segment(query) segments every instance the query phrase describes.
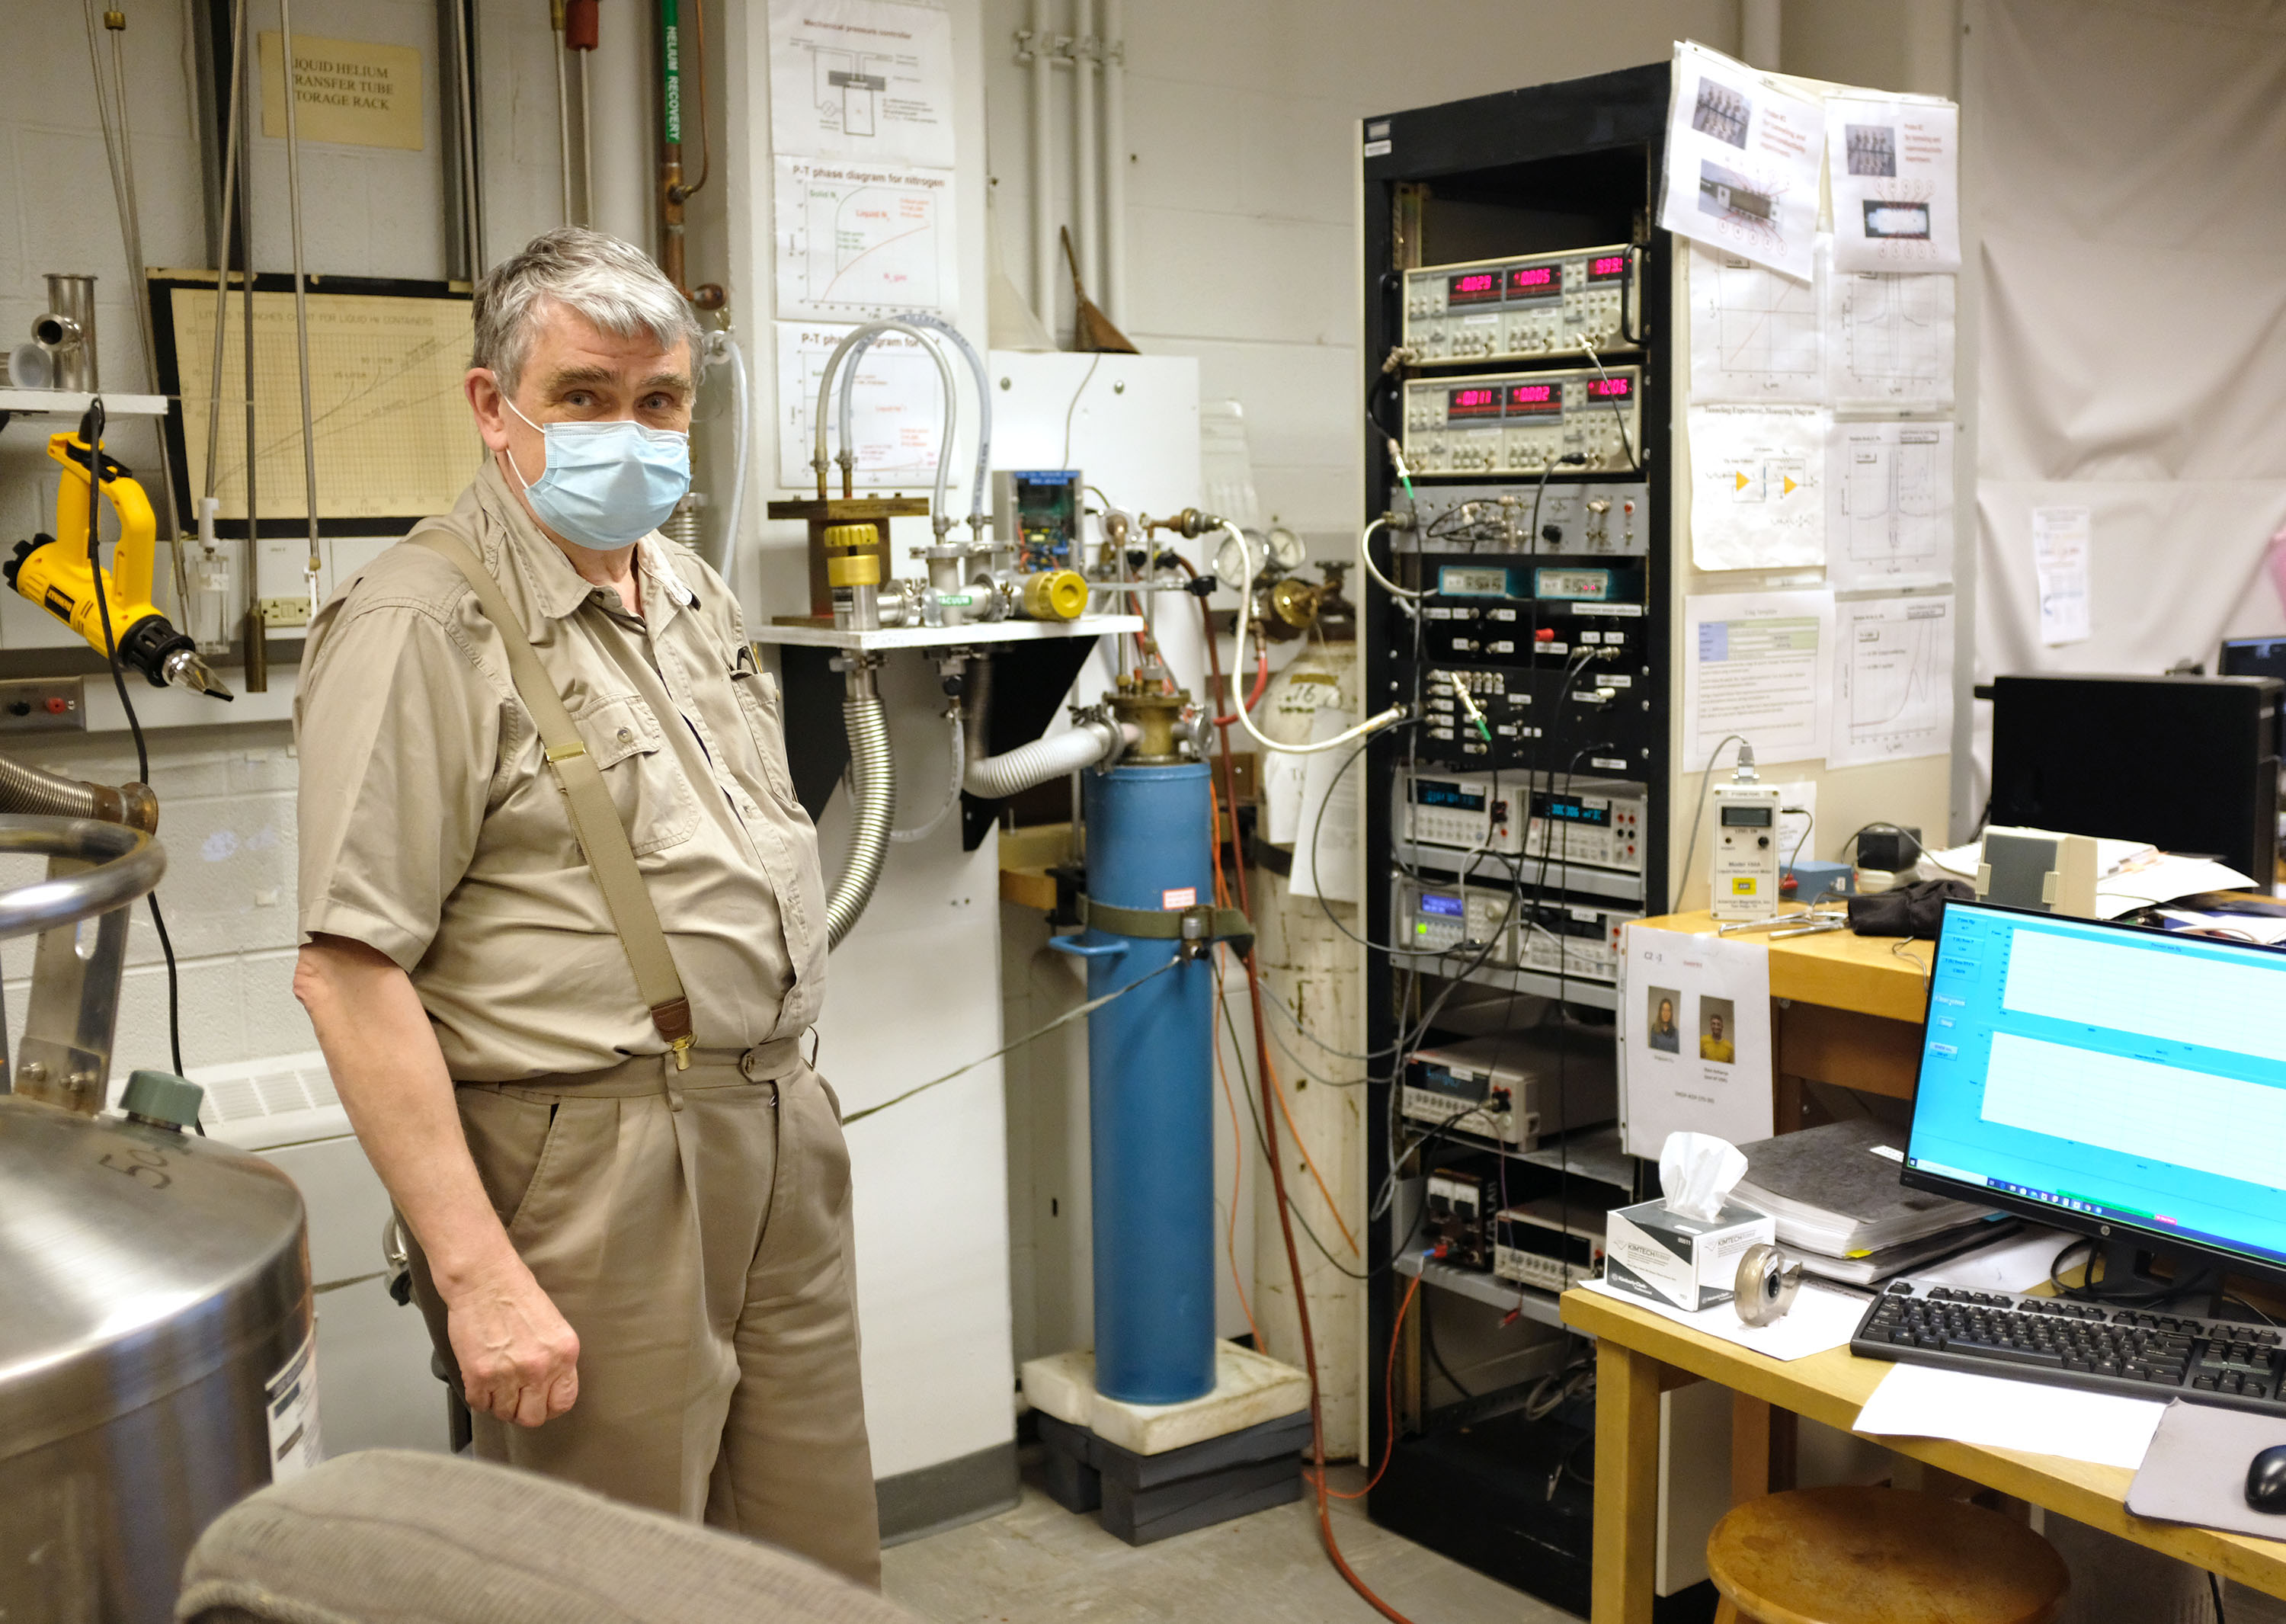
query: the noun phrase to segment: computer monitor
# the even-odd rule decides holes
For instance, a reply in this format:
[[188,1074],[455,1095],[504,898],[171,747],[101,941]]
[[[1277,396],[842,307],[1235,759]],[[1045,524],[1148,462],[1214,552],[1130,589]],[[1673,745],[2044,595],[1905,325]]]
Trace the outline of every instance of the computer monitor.
[[2149,1250],[2236,1272],[2286,1283],[2286,951],[2178,933],[1962,903],[1946,904],[1930,974],[1928,1011],[1903,1180],[1908,1186],[2023,1214],[2111,1244],[2113,1254]]
[[2272,878],[2277,844],[2279,680],[2266,677],[2106,676],[2039,674],[2002,675],[1994,680],[1990,824],[2148,843],[2168,852],[2213,857],[2266,885]]
[[[2282,636],[2225,640],[2221,644],[2217,666],[2218,674],[2227,676],[2266,676],[2286,681],[2286,635]],[[2286,757],[2286,706],[2281,706],[2278,715],[2278,751]]]

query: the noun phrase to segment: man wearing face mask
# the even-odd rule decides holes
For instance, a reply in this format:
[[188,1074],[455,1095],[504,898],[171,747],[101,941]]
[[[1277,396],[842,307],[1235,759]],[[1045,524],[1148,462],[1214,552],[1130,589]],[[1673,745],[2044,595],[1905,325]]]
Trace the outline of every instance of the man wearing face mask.
[[461,502],[367,566],[312,621],[298,696],[301,952],[295,981],[359,1139],[416,1243],[413,1283],[441,1359],[469,1401],[477,1453],[784,1545],[866,1583],[879,1582],[879,1538],[857,1359],[847,1159],[832,1094],[796,1045],[818,1012],[827,924],[814,830],[790,786],[776,685],[757,669],[734,598],[713,570],[655,532],[686,489],[697,327],[683,299],[639,251],[599,233],[567,229],[540,236],[479,285],[466,393],[486,455]]

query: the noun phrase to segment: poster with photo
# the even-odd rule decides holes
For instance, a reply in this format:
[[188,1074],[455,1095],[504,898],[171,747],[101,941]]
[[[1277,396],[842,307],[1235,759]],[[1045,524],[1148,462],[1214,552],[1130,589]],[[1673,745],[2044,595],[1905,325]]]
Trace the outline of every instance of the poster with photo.
[[1959,108],[1950,101],[1835,94],[1825,101],[1827,158],[1833,225],[1834,265],[1841,271],[1955,272],[1960,269],[1959,149]]
[[1818,222],[1821,172],[1825,154],[1825,112],[1820,105],[1779,90],[1750,67],[1693,43],[1676,43],[1659,223],[1666,230],[1769,267],[1807,284],[1813,277],[1813,237]]
[[1620,993],[1623,1147],[1631,1155],[1656,1157],[1670,1131],[1706,1131],[1743,1145],[1775,1132],[1768,949],[1759,942],[1629,926],[1624,937]]

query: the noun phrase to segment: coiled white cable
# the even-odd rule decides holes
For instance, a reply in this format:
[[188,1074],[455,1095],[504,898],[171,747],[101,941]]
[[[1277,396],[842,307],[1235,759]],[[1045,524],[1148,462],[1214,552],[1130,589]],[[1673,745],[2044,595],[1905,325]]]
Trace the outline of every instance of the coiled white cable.
[[1389,520],[1384,516],[1374,519],[1365,528],[1360,538],[1359,555],[1361,566],[1371,579],[1387,593],[1401,600],[1418,601],[1431,595],[1425,590],[1407,589],[1397,584],[1381,572],[1372,559],[1369,544],[1375,531],[1387,527]]
[[[1238,721],[1249,735],[1264,749],[1285,754],[1305,755],[1320,753],[1342,747],[1405,718],[1407,713],[1402,706],[1392,706],[1330,737],[1305,744],[1287,744],[1271,740],[1257,729],[1243,705],[1237,707]],[[1236,643],[1232,670],[1245,671],[1247,635],[1251,618],[1249,603],[1242,596],[1236,618]],[[1235,525],[1226,519],[1220,527],[1245,547],[1243,535]]]

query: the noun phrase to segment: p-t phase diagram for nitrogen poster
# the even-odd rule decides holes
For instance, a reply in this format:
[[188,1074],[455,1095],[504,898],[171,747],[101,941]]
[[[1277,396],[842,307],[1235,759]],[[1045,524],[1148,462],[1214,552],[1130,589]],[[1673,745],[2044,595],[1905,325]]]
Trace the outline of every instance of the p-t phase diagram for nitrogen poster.
[[780,319],[865,320],[914,311],[952,315],[957,306],[955,236],[951,217],[952,171],[779,156],[776,161],[776,296]]

